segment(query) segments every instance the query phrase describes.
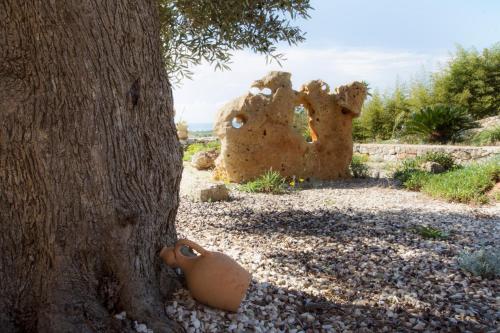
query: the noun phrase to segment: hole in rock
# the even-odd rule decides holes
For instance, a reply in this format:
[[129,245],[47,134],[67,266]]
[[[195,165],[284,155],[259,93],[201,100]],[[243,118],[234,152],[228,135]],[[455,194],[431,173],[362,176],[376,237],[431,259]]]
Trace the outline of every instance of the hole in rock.
[[190,257],[195,257],[200,255],[200,253],[193,249],[187,246],[183,246],[180,248],[180,252],[185,256]]
[[312,142],[311,129],[309,123],[309,115],[310,113],[308,108],[301,103],[294,108],[294,112],[293,127],[297,132],[299,134],[304,138],[306,142]]
[[272,92],[270,88],[266,88],[260,89],[256,87],[251,87],[253,88],[250,88],[249,92],[254,95],[261,94],[269,96],[272,95]]
[[245,123],[246,122],[243,116],[237,116],[233,118],[231,122],[232,127],[238,129],[242,127]]

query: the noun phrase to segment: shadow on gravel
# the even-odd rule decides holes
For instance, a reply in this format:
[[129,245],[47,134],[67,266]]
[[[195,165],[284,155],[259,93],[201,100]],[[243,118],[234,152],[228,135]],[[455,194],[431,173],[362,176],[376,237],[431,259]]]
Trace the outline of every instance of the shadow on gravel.
[[[463,299],[471,286],[476,290],[486,287],[495,290],[495,282],[468,279],[457,265],[455,259],[464,246],[480,242],[481,235],[474,234],[473,228],[466,232],[460,225],[478,223],[495,223],[494,218],[477,218],[464,214],[447,214],[449,237],[444,240],[427,240],[416,234],[412,227],[424,223],[432,224],[443,218],[442,214],[428,212],[420,214],[414,222],[408,217],[416,213],[403,210],[375,214],[359,211],[318,210],[314,211],[293,210],[278,212],[261,212],[242,208],[230,218],[231,223],[216,226],[233,234],[245,233],[262,238],[279,239],[278,235],[291,236],[281,240],[287,242],[288,251],[279,251],[279,242],[274,248],[265,250],[266,265],[284,276],[291,274],[308,280],[314,285],[319,279],[331,286],[325,290],[330,299],[342,299],[343,303],[336,303],[299,292],[286,290],[285,294],[293,293],[304,299],[303,308],[298,310],[323,318],[320,322],[329,324],[327,318],[334,317],[333,323],[345,321],[352,323],[346,316],[355,317],[356,326],[347,328],[334,326],[336,330],[350,329],[356,332],[368,332],[381,331],[384,326],[391,332],[417,331],[424,328],[433,331],[461,332],[465,331],[478,332],[486,331],[495,325],[494,310],[495,305],[478,300]],[[391,296],[376,307],[357,304],[359,300],[384,298],[384,292]],[[458,315],[456,311],[472,311],[476,318]],[[461,277],[456,281],[468,281],[469,285],[450,281],[450,276]],[[315,308],[312,303],[307,310],[308,301],[320,304]],[[398,299],[392,296],[399,290]],[[411,325],[406,325],[411,318]]]
[[476,332],[482,332],[486,327],[471,320],[455,320],[442,316],[438,316],[431,313],[434,309],[428,308],[416,313],[407,312],[402,306],[397,306],[390,310],[385,306],[372,306],[356,304],[349,302],[333,302],[323,297],[315,296],[305,292],[280,287],[267,283],[260,283],[253,281],[243,305],[246,313],[250,309],[259,318],[263,318],[267,321],[276,322],[273,318],[276,313],[280,318],[285,313],[289,313],[289,320],[281,322],[276,328],[286,332],[295,329],[300,329],[306,332],[334,332],[338,331],[365,332],[407,332],[424,331],[463,332],[467,331]]
[[301,184],[301,188],[306,189],[324,189],[328,188],[335,189],[355,189],[377,187],[383,188],[394,187],[398,187],[397,182],[390,178],[363,178],[361,179],[354,178],[345,180],[321,181],[317,181],[305,182]]
[[[490,245],[499,222],[498,217],[471,212],[453,213],[446,211],[395,209],[374,212],[346,207],[339,208],[326,200],[319,208],[309,207],[307,203],[282,201],[280,205],[269,205],[260,197],[261,202],[253,203],[254,197],[245,197],[246,205],[217,203],[209,209],[203,204],[189,205],[189,213],[182,218],[194,220],[190,228],[201,237],[210,233],[227,240],[237,239],[240,246],[258,254],[252,260],[263,279],[272,281],[277,284],[253,283],[246,301],[256,316],[272,322],[274,312],[294,314],[291,327],[285,322],[279,324],[283,331],[290,331],[296,322],[305,332],[381,332],[439,331],[446,332],[494,332],[498,324],[498,306],[494,296],[498,291],[498,280],[487,281],[468,276],[459,269],[455,258],[465,246]],[[430,225],[451,234],[446,240],[426,240],[413,230],[418,225]],[[280,301],[275,309],[268,296]],[[357,181],[349,181],[347,186],[353,186]],[[332,324],[333,330],[327,329]]]
[[[350,208],[339,210],[334,207],[309,211],[297,209],[291,209],[280,211],[261,211],[246,207],[237,207],[231,211],[213,212],[212,215],[223,217],[231,222],[214,225],[212,226],[230,231],[237,231],[252,234],[267,235],[271,233],[276,233],[294,236],[315,236],[334,239],[341,242],[345,237],[348,241],[355,237],[383,238],[389,236],[397,237],[394,241],[401,243],[410,243],[422,239],[412,230],[419,225],[436,225],[450,235],[442,242],[453,242],[457,234],[471,242],[481,240],[475,232],[474,224],[499,223],[499,219],[493,216],[477,217],[469,214],[422,212],[417,213],[410,210],[395,210],[373,213]],[[486,243],[482,245],[493,245]]]

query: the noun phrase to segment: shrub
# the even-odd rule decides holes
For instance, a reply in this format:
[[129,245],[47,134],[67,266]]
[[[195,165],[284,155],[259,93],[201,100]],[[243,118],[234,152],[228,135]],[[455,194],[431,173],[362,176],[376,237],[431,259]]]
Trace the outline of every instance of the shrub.
[[458,166],[451,155],[443,152],[427,152],[425,155],[410,159],[405,159],[396,170],[393,177],[398,180],[407,188],[411,190],[419,190],[424,181],[426,181],[430,174],[421,170],[421,168],[424,163],[429,161],[439,163],[444,169],[446,171],[457,168]]
[[467,203],[473,202],[476,203],[483,203],[488,202],[488,198],[485,193],[493,187],[500,177],[500,159],[496,158],[486,163],[478,164],[472,164],[463,168],[440,174],[433,175],[428,178],[421,187],[422,191],[432,196],[446,199],[452,201]]
[[499,143],[500,143],[500,126],[498,126],[493,128],[484,130],[477,133],[472,137],[471,142],[473,144],[482,146],[485,145],[493,145]]
[[428,152],[420,158],[424,162],[435,162],[441,165],[444,169],[446,171],[450,170],[456,167],[455,161],[451,154],[446,153],[442,152]]
[[448,238],[448,234],[447,233],[436,228],[425,226],[418,226],[414,228],[414,230],[417,234],[426,239],[444,239]]
[[407,179],[405,180],[403,184],[406,189],[414,191],[419,191],[429,179],[432,175],[430,173],[418,170],[415,171],[410,173]]
[[280,175],[278,171],[269,170],[261,176],[252,181],[246,183],[239,186],[239,188],[241,191],[253,193],[265,193],[280,194],[286,192],[286,179]]
[[465,131],[479,126],[467,112],[467,110],[462,108],[444,105],[437,105],[430,107],[425,107],[419,112],[413,113],[405,125],[405,133],[409,135],[416,135],[425,141],[433,143],[446,143],[450,141],[455,142],[460,140],[462,135]]
[[471,252],[464,252],[459,256],[458,261],[459,266],[464,270],[478,276],[481,276],[482,278],[493,279],[500,276],[500,248],[486,248]]
[[400,181],[403,184],[415,173],[420,171],[420,162],[417,158],[413,158],[411,159],[407,159],[403,160],[399,166],[397,167],[395,172],[393,176],[396,180]]
[[211,142],[203,143],[195,143],[188,145],[185,151],[184,152],[183,160],[186,161],[191,161],[192,156],[196,153],[202,151],[206,151],[214,149],[218,151],[220,151],[220,142],[218,141],[209,141]]
[[[478,163],[459,168],[454,162],[444,155],[433,154],[417,158],[404,160],[394,173],[393,177],[401,182],[405,188],[410,190],[421,191],[434,197],[441,198],[451,201],[466,203],[484,203],[488,202],[487,192],[491,189],[500,178],[500,158],[496,158],[484,163]],[[429,160],[444,164],[448,171],[440,174],[432,174],[421,170],[420,167],[423,163]]]
[[368,156],[359,154],[354,154],[351,161],[350,166],[350,170],[354,178],[364,178],[368,177],[368,166],[365,164],[368,160]]

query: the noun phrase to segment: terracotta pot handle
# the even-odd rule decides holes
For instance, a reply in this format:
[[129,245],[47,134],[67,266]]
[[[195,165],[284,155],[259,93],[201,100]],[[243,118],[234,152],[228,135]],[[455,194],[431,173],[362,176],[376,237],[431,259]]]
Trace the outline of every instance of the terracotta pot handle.
[[175,253],[176,257],[177,257],[185,259],[194,259],[197,257],[188,257],[184,255],[180,252],[181,247],[183,246],[187,246],[195,250],[202,256],[206,256],[209,252],[196,243],[187,239],[181,239],[176,242],[175,247]]

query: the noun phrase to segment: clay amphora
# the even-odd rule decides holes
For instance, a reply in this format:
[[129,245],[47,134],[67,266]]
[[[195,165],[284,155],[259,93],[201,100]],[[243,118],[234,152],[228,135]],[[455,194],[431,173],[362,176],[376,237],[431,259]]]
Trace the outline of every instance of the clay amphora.
[[[170,247],[164,247],[160,254],[165,263],[173,268],[180,267],[185,275],[188,288],[193,298],[200,302],[213,307],[225,310],[236,312],[245,295],[251,279],[251,275],[233,259],[223,253],[207,251],[197,244],[186,239],[182,239],[177,241],[174,248]],[[197,251],[200,255],[195,255],[190,249]]]

